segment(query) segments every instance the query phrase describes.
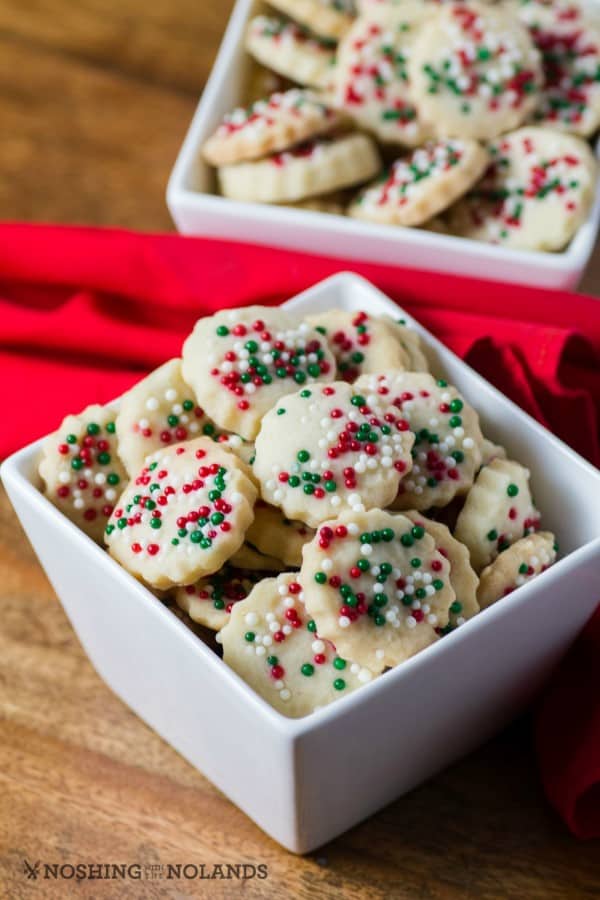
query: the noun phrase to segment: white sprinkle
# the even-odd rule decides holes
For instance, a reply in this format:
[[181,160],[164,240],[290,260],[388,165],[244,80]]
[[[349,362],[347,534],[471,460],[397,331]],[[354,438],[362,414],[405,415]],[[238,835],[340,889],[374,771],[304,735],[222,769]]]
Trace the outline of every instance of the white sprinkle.
[[157,409],[159,405],[159,400],[155,397],[149,397],[147,400],[145,405],[147,410],[153,411]]

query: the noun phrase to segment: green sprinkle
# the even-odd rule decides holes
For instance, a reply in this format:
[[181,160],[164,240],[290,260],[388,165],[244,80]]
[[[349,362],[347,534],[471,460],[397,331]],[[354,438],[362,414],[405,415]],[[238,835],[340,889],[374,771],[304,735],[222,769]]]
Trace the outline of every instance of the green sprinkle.
[[338,657],[336,657],[333,662],[333,666],[338,670],[343,670],[345,669],[347,664],[345,659]]
[[217,336],[222,337],[226,336],[229,334],[229,330],[226,325],[221,325],[216,328],[216,332]]
[[425,529],[421,526],[415,525],[411,530],[412,537],[418,540],[422,538],[425,533]]
[[88,435],[97,435],[100,431],[100,426],[96,423],[89,423],[87,426],[87,431]]
[[316,583],[320,584],[324,584],[327,580],[327,576],[324,572],[318,571],[320,572],[315,573],[314,579]]
[[346,683],[343,679],[339,678],[334,680],[333,685],[335,689],[336,690],[340,691],[345,689],[346,685]]
[[314,674],[314,667],[311,663],[306,663],[301,666],[301,672],[304,676],[309,677]]
[[307,628],[311,633],[315,633],[317,629],[317,627],[315,621],[311,619],[312,620],[309,620],[307,624]]
[[245,640],[250,643],[254,641],[255,639],[255,633],[251,631],[249,631],[245,633]]
[[498,536],[498,533],[496,529],[491,529],[487,534],[487,538],[489,541],[493,541],[497,540]]
[[507,493],[509,497],[514,497],[518,495],[519,491],[519,489],[517,485],[513,483],[512,483],[508,485],[507,489]]

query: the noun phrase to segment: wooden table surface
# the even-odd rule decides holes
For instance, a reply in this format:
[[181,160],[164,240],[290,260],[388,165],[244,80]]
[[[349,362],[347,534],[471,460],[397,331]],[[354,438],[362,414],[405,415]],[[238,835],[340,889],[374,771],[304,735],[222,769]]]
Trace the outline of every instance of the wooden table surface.
[[[520,721],[481,750],[315,854],[299,859],[282,850],[138,719],[102,683],[87,660],[3,493],[0,498],[0,898],[235,898],[411,898],[443,900],[483,898],[589,898],[600,895],[600,849],[598,844],[574,842],[543,798],[532,753],[528,721]],[[0,9],[0,208],[3,218],[119,225],[153,230],[173,228],[163,200],[166,180],[212,62],[232,0],[1,0]],[[171,863],[262,863],[268,865],[268,879],[242,882],[213,880],[164,881],[155,869],[144,869],[145,880],[56,882],[26,879],[23,859],[53,863],[123,863],[147,866]],[[600,288],[600,257],[598,252],[583,286],[590,292]]]

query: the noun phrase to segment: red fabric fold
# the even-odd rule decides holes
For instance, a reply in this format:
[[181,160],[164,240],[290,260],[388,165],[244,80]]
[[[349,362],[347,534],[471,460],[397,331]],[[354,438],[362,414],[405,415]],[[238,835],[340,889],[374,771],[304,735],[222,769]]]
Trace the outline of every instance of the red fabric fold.
[[[255,303],[277,303],[335,272],[350,269],[370,279],[495,385],[596,465],[600,465],[600,300],[567,292],[556,292],[381,265],[347,261],[237,243],[86,228],[0,224],[0,369],[7,408],[0,434],[0,457],[55,428],[66,413],[116,397],[152,367],[180,353],[182,340],[199,316],[226,307]],[[600,835],[600,612],[574,647],[564,664],[563,677],[550,686],[537,719],[537,742],[540,767],[548,797],[577,836]]]

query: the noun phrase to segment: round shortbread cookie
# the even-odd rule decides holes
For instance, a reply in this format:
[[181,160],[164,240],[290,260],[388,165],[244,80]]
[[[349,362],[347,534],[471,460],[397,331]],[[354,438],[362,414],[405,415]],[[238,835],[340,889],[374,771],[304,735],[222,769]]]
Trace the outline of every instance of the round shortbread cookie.
[[411,96],[407,67],[418,25],[407,17],[391,24],[383,24],[359,18],[340,44],[330,86],[330,99],[333,105],[347,112],[360,128],[373,132],[378,139],[385,143],[398,143],[413,147],[421,143],[433,132],[422,120]]
[[216,166],[255,159],[286,148],[333,129],[340,123],[340,115],[324,104],[314,93],[300,88],[293,88],[283,93],[276,93],[245,108],[239,107],[225,117],[214,133],[203,145],[202,152],[205,159]]
[[542,56],[544,83],[539,103],[532,116],[534,123],[588,137],[595,132],[600,124],[600,29],[589,24],[576,24],[568,31],[564,25],[542,30],[532,30],[532,37]]
[[368,180],[380,169],[381,163],[375,143],[366,135],[354,133],[346,135],[320,138],[257,161],[219,167],[218,174],[221,191],[224,196],[238,201],[264,203],[281,203],[298,200],[347,187]]
[[448,207],[468,190],[482,175],[488,163],[487,154],[478,142],[467,139],[445,139],[429,142],[417,149],[408,157],[397,160],[376,182],[361,190],[348,210],[348,215],[355,218],[385,224],[411,226],[421,225]]
[[256,488],[245,472],[245,465],[233,455],[206,438],[199,438],[157,451],[146,459],[146,464],[121,495],[105,530],[105,540],[111,555],[136,577],[159,589],[194,583],[199,578],[219,570],[223,564],[243,543],[245,533],[253,518],[253,506],[256,499]]
[[262,417],[284,395],[301,385],[332,381],[335,373],[335,360],[322,336],[305,322],[301,322],[282,309],[252,306],[239,309],[223,310],[212,316],[200,319],[183,345],[183,372],[186,382],[192,386],[200,403],[219,426],[252,441],[258,432]]
[[390,369],[406,370],[410,368],[410,359],[399,340],[394,329],[394,324],[390,319],[374,317],[363,311],[354,312],[338,309],[333,309],[307,317],[307,321],[326,337],[336,359],[338,378],[351,383],[362,374]]
[[437,549],[448,561],[450,565],[449,581],[456,596],[449,608],[449,622],[440,632],[446,634],[458,627],[478,613],[480,608],[477,599],[477,592],[479,580],[470,563],[469,551],[466,546],[453,537],[448,527],[440,522],[432,521],[416,511],[408,511],[403,514],[416,525],[421,525],[430,536],[434,539]]
[[410,468],[411,460],[410,452],[414,438],[407,423],[391,404],[378,402],[369,405],[360,393],[347,383],[337,382],[328,386],[304,390],[285,397],[264,417],[256,443],[255,474],[260,480],[262,497],[273,505],[281,507],[288,518],[302,521],[314,527],[324,520],[334,517],[344,508],[356,511],[389,505],[395,497],[402,477]]
[[417,372],[429,372],[429,363],[424,353],[419,334],[411,327],[407,323],[405,319],[394,320],[388,316],[383,316],[384,320],[392,327],[397,339],[402,346],[408,357],[408,364],[406,368],[410,371]]
[[409,70],[415,101],[425,119],[430,122],[438,136],[489,139],[518,126],[532,113],[538,101],[542,81],[541,60],[527,30],[518,20],[502,7],[472,3],[451,3],[445,6],[419,30],[411,55]]
[[387,375],[364,375],[353,386],[364,393],[368,404],[386,401],[408,422],[415,439],[412,451],[413,462],[412,469],[400,483],[399,492],[392,504],[393,508],[425,510],[431,507],[445,506],[456,496],[467,492],[481,463],[481,445],[483,440],[477,414],[455,388],[442,379],[437,380],[428,373],[400,372]]
[[174,359],[164,364],[138,383],[122,397],[116,420],[119,455],[130,475],[138,471],[142,466],[146,457],[159,448],[200,436],[209,437],[236,453],[246,461],[253,455],[253,447],[237,435],[221,432],[198,404],[191,388],[183,379],[181,372],[181,359]]
[[39,473],[44,482],[44,494],[68,518],[95,541],[101,542],[106,525],[119,495],[127,482],[127,474],[117,453],[117,445],[115,419],[116,411],[109,406],[91,405],[77,415],[67,415],[58,430],[44,441]]
[[270,5],[280,12],[306,27],[316,34],[336,40],[343,36],[351,26],[354,18],[355,9],[354,0],[270,0]]
[[251,20],[247,29],[245,45],[247,50],[254,59],[283,76],[299,84],[314,87],[321,87],[330,79],[335,57],[336,45],[333,41],[318,37],[297,23],[273,17],[259,15]]
[[449,211],[448,218],[452,232],[463,236],[511,247],[536,250],[560,250],[568,243],[587,215],[593,199],[598,167],[589,146],[579,138],[544,128],[526,127],[499,139],[488,147],[491,162],[482,181]]
[[174,598],[179,608],[185,611],[193,621],[218,632],[227,622],[234,604],[246,598],[257,582],[264,578],[263,572],[235,568],[227,564],[219,571],[191,585],[179,587],[174,591]]
[[378,673],[388,666],[395,666],[438,639],[438,630],[447,626],[450,606],[456,597],[450,582],[450,563],[438,550],[433,536],[405,517],[375,509],[365,513],[344,512],[336,519],[321,525],[314,539],[304,547],[301,575],[307,609],[315,621],[319,635],[332,641],[341,654]]
[[553,534],[549,532],[539,532],[518,540],[502,553],[488,566],[482,571],[477,595],[481,608],[486,608],[534,578],[553,564],[556,559],[558,548]]
[[284,573],[276,579],[265,579],[258,584],[247,598],[233,607],[229,621],[219,633],[218,640],[222,646],[224,661],[242,677],[253,689],[277,710],[288,717],[302,717],[343,697],[374,678],[372,672],[348,661],[337,653],[333,645],[316,634],[315,625],[304,605],[302,588],[297,574]]
[[280,509],[258,500],[254,509],[254,520],[247,532],[247,539],[259,552],[283,561],[285,565],[299,568],[301,564],[303,545],[314,537],[314,530],[302,522],[289,520],[285,517]]
[[473,568],[479,572],[518,539],[539,528],[539,513],[534,506],[529,487],[529,470],[514,461],[497,458],[481,469],[458,516],[454,536],[468,547]]
[[244,569],[263,573],[264,578],[266,573],[272,574],[284,571],[286,567],[282,560],[262,553],[254,546],[246,541],[229,560],[229,564],[239,569]]

